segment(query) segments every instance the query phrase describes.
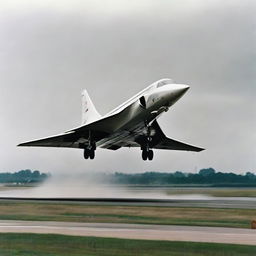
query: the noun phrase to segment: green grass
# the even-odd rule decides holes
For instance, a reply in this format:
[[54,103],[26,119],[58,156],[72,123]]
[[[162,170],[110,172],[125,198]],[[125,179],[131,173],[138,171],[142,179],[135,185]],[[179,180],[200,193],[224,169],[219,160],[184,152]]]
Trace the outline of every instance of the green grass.
[[216,197],[256,197],[256,188],[246,187],[230,188],[226,188],[206,187],[181,187],[183,188],[177,187],[173,187],[169,189],[165,192],[169,195],[177,195],[198,194],[211,196]]
[[186,242],[153,241],[145,240],[118,239],[110,238],[81,237],[75,236],[54,235],[42,234],[44,235],[34,234],[18,234],[4,233],[0,235],[0,256],[30,256],[34,255],[41,256],[86,256],[95,256],[99,255],[104,256],[155,256],[200,256],[204,255],[211,256],[239,256],[256,255],[256,246],[235,245],[229,244],[204,243]]
[[201,219],[192,219],[172,218],[168,219],[154,218],[143,217],[129,216],[114,216],[100,215],[100,217],[96,215],[90,217],[81,219],[82,218],[77,219],[73,218],[72,219],[68,218],[61,218],[54,216],[37,216],[15,215],[0,215],[0,220],[13,220],[36,221],[59,221],[84,222],[95,223],[93,222],[106,223],[119,223],[142,224],[147,224],[168,225],[173,225],[196,226],[221,227],[246,228],[250,228],[251,222],[247,220],[244,221],[240,220],[239,221],[234,219],[225,220],[207,219],[209,220]]
[[27,203],[19,202],[0,202],[0,220],[19,220],[42,221],[61,221],[80,222],[125,223],[173,225],[186,225],[209,226],[234,227],[245,228],[250,228],[250,222],[256,218],[256,209],[231,209],[209,208],[183,207],[156,207],[152,206],[148,207],[142,206],[119,206],[117,205],[109,206],[74,204],[66,204],[60,203],[56,204],[48,203],[37,203],[31,202]]

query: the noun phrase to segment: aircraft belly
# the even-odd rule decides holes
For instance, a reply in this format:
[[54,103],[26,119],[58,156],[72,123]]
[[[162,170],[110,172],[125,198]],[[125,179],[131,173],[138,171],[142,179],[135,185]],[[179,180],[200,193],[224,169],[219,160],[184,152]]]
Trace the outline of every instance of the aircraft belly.
[[111,120],[111,123],[107,124],[112,127],[112,131],[105,138],[101,139],[96,143],[97,147],[104,148],[113,149],[117,149],[121,147],[140,146],[137,142],[139,137],[146,136],[147,132],[145,125],[146,121],[149,124],[158,118],[164,111],[168,110],[168,108],[163,106],[164,102],[160,101],[158,104],[150,105],[146,108],[142,107],[139,102],[140,101],[136,101],[121,112],[115,120]]
[[114,145],[119,147],[138,146],[136,139],[141,136],[145,136],[147,132],[145,125],[145,121],[149,122],[149,123],[156,119],[157,116],[151,114],[152,110],[150,109],[146,109],[142,108],[139,104],[134,103],[128,108],[127,108],[123,114],[123,118],[119,122],[119,129],[115,132],[103,139],[97,142],[97,146],[101,148],[109,148],[111,149]]

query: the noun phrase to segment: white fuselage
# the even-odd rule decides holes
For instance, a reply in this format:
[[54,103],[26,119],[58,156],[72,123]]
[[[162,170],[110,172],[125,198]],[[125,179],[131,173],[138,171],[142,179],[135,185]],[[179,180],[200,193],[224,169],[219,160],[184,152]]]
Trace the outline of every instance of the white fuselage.
[[118,113],[121,118],[119,118],[118,123],[114,123],[112,134],[108,137],[103,139],[97,143],[97,146],[104,148],[107,147],[114,142],[117,143],[125,138],[125,139],[129,140],[129,137],[134,137],[134,134],[141,134],[146,133],[146,126],[159,117],[159,115],[165,111],[168,111],[169,107],[179,100],[189,88],[189,86],[182,84],[168,83],[169,79],[163,79],[146,88],[124,103],[109,113],[105,117],[114,115]]

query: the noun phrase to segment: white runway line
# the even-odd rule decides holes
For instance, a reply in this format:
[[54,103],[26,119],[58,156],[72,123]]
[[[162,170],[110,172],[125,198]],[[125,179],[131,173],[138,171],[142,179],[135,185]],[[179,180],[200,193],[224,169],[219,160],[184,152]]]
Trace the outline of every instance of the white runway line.
[[256,245],[256,230],[235,228],[208,227],[186,226],[164,225],[153,225],[131,224],[107,223],[88,223],[66,222],[32,221],[0,221],[0,233],[23,233],[56,234],[103,237],[121,238],[140,239],[155,240],[178,241],[208,242],[217,243],[230,243],[235,244]]

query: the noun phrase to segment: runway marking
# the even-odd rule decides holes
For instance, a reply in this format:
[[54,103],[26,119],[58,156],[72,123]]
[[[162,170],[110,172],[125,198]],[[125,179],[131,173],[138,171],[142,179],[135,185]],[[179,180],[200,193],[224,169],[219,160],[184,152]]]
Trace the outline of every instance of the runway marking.
[[209,227],[184,226],[166,225],[155,225],[133,224],[105,223],[82,223],[66,222],[34,221],[0,221],[0,233],[27,233],[50,234],[58,234],[82,236],[109,237],[116,238],[138,239],[155,240],[178,241],[204,242],[221,243],[243,244],[250,245],[256,245],[256,230],[233,228]]

